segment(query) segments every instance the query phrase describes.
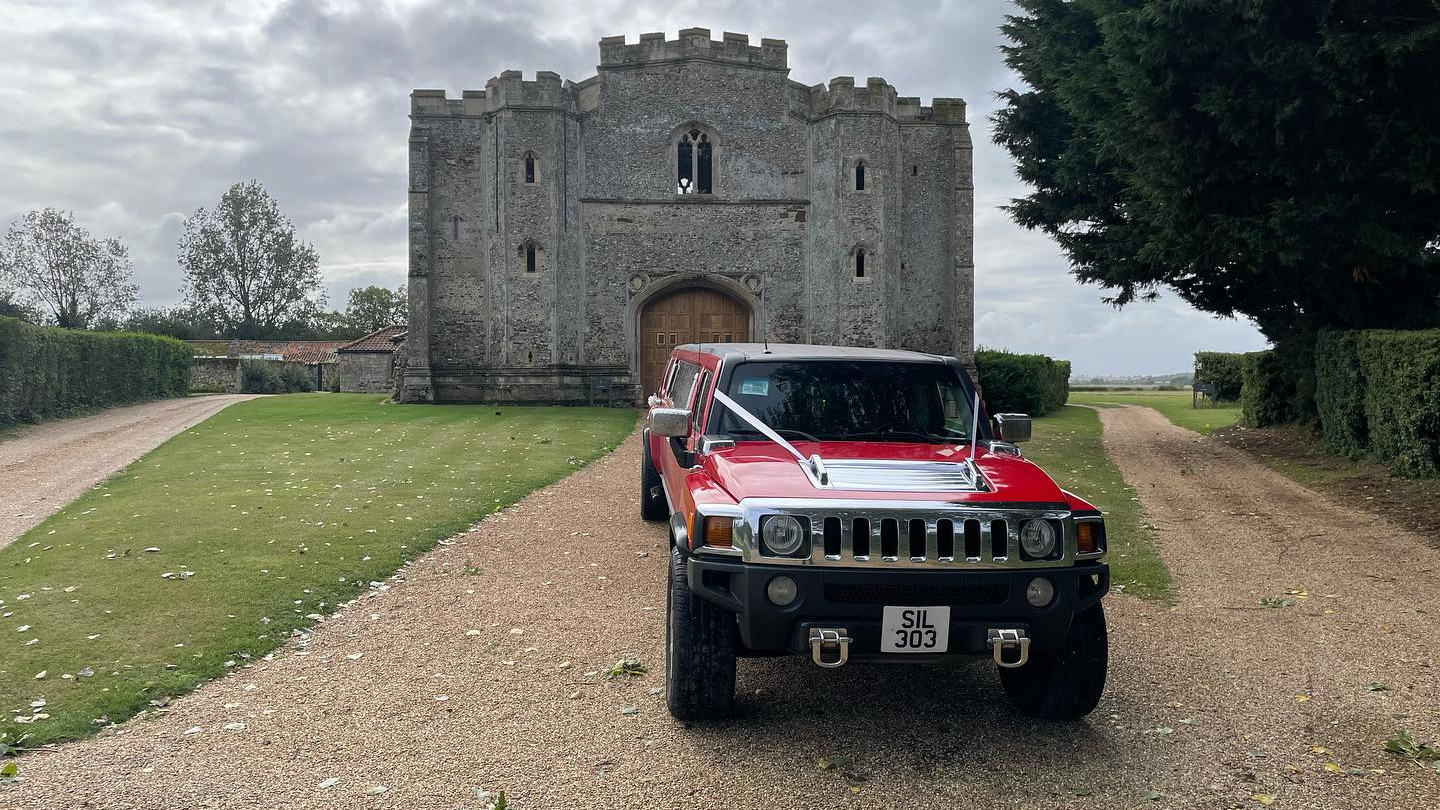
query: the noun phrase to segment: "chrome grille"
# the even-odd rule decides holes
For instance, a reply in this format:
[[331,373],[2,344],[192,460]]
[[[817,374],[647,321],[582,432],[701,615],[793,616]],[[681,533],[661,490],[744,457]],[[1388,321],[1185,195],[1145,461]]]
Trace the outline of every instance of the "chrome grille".
[[[756,563],[862,568],[922,568],[939,569],[1039,568],[1073,564],[1076,560],[1075,533],[1069,511],[1061,509],[1026,509],[965,507],[949,503],[905,501],[874,501],[856,505],[824,499],[748,499],[738,506],[702,507],[703,514],[717,516],[727,515],[736,519],[732,549],[704,549],[720,553],[729,553]],[[788,514],[807,523],[810,539],[808,556],[777,557],[766,554],[760,544],[759,526],[768,515]],[[1052,560],[1022,560],[1019,545],[1019,525],[1034,518],[1060,522],[1060,558]]]

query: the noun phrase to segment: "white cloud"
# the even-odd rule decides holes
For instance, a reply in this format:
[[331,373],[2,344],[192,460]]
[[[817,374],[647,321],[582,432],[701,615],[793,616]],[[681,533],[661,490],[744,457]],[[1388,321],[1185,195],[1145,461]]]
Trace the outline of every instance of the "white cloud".
[[838,75],[883,76],[907,96],[961,96],[968,101],[976,152],[977,342],[1069,358],[1080,372],[1146,373],[1185,370],[1196,349],[1254,349],[1264,343],[1248,324],[1217,320],[1174,301],[1134,305],[1118,315],[1100,301],[1102,290],[1075,284],[1059,251],[1045,237],[1019,230],[997,207],[1024,193],[1003,150],[990,143],[988,116],[996,104],[994,92],[1017,83],[999,58],[997,26],[1010,7],[999,0],[895,6],[850,0],[822,4],[780,4],[758,0],[597,0],[593,2],[424,0],[354,3],[301,0],[97,3],[8,0],[0,38],[0,176],[0,222],[45,205],[71,209],[97,234],[121,236],[131,247],[143,296],[150,303],[174,303],[181,283],[173,255],[184,215],[214,203],[229,184],[253,177],[263,182],[320,253],[331,303],[342,303],[351,286],[374,283],[398,287],[405,277],[406,95],[415,88],[475,89],[503,69],[551,69],[575,81],[593,74],[600,36],[702,27],[788,40],[792,78],[814,84]]

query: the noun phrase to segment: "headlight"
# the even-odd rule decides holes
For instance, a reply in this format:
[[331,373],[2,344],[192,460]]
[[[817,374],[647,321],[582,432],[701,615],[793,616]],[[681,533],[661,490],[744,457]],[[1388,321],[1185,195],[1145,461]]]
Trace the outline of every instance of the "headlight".
[[768,518],[764,523],[762,530],[762,538],[766,548],[772,555],[787,556],[795,554],[800,548],[804,540],[804,533],[798,520],[788,515],[776,515]]
[[1051,556],[1056,546],[1056,533],[1049,521],[1036,519],[1027,521],[1022,525],[1020,535],[1021,548],[1025,555],[1034,559],[1043,559]]

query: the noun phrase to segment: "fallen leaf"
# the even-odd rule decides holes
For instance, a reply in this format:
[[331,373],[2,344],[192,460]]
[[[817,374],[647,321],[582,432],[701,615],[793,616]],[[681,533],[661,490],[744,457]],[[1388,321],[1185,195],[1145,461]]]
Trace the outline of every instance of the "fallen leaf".
[[330,788],[339,783],[340,779],[337,777],[330,777],[321,782],[317,785],[317,789],[323,790]]
[[1260,804],[1266,806],[1270,806],[1274,804],[1276,800],[1276,796],[1273,794],[1254,794],[1251,798]]
[[375,785],[366,789],[365,793],[368,795],[380,795],[385,793],[389,790],[386,786],[380,785]]
[[1303,694],[1295,695],[1295,700],[1302,703],[1307,702],[1311,700],[1311,696]]
[[1328,762],[1323,765],[1323,769],[1327,772],[1337,774],[1342,773],[1343,769],[1337,764],[1332,762]]

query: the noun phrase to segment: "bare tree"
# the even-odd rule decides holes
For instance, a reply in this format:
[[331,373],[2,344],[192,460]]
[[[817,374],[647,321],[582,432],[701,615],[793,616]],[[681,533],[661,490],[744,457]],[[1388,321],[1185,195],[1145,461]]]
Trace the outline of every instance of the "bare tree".
[[283,324],[308,319],[324,301],[316,251],[312,246],[297,239],[294,226],[259,182],[253,180],[233,185],[211,212],[201,207],[186,222],[177,257],[186,277],[182,290],[187,305],[216,319],[228,335],[247,338],[273,336]]
[[131,282],[133,271],[127,247],[116,238],[97,240],[75,222],[73,213],[47,208],[42,211],[32,211],[11,225],[0,248],[0,275],[18,288],[22,295],[43,310],[60,326],[70,328],[89,328],[101,319],[115,320],[122,317],[138,298],[138,287]]

